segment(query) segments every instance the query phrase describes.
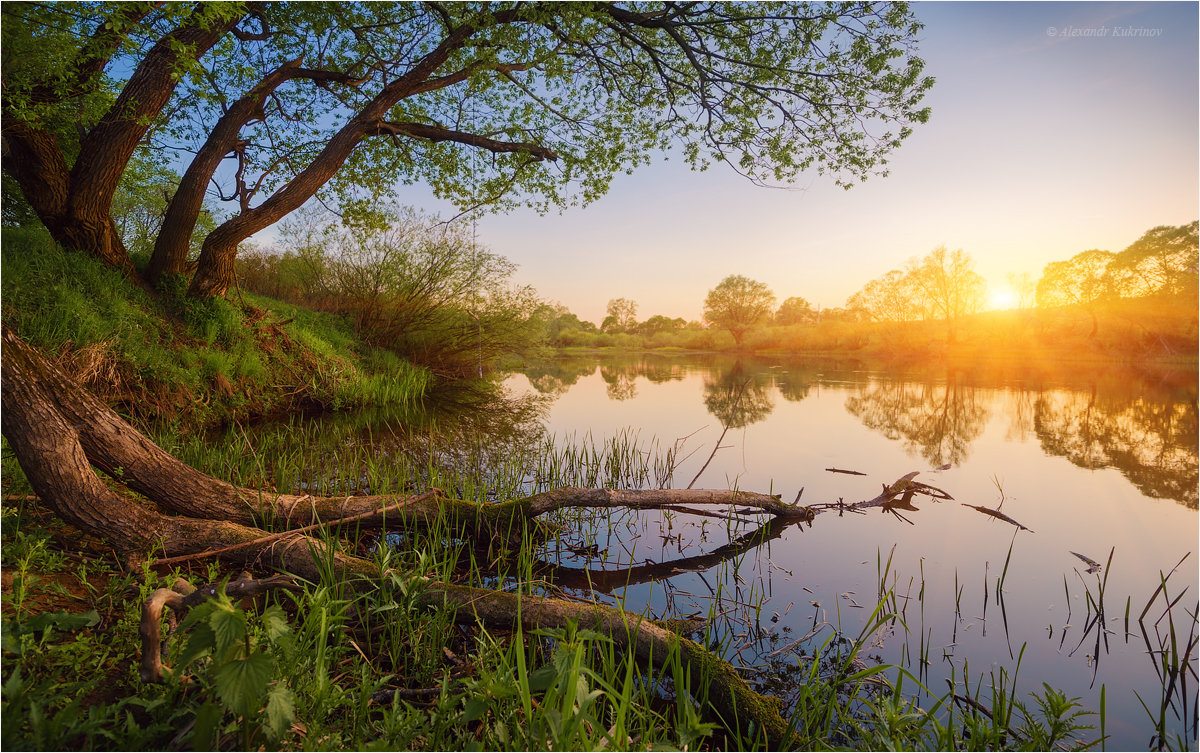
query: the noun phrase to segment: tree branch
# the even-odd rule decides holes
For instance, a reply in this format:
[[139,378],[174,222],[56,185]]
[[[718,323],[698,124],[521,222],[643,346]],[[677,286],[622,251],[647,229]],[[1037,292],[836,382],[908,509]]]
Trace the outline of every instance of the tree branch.
[[484,136],[421,123],[381,121],[367,135],[402,135],[407,137],[435,142],[449,141],[479,148],[494,153],[527,153],[535,159],[556,162],[560,157],[552,150],[534,143],[501,141]]

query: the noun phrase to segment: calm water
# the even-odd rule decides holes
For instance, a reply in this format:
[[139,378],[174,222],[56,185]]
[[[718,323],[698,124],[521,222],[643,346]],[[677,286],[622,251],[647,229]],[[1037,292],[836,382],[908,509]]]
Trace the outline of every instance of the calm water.
[[[1020,668],[1017,683],[1024,692],[1048,682],[1098,710],[1101,686],[1106,687],[1108,749],[1147,748],[1155,728],[1134,693],[1157,715],[1162,692],[1155,653],[1168,624],[1161,594],[1138,622],[1162,574],[1188,555],[1167,585],[1171,600],[1187,589],[1171,615],[1181,642],[1194,630],[1197,599],[1197,384],[1195,371],[1141,371],[1114,365],[1010,368],[997,371],[923,368],[882,370],[852,363],[699,357],[569,358],[531,365],[506,379],[511,392],[552,397],[545,423],[560,441],[599,440],[635,431],[643,445],[662,453],[680,440],[672,486],[685,488],[709,456],[724,427],[729,431],[695,487],[767,491],[808,504],[864,501],[907,472],[951,494],[954,501],[916,500],[912,508],[856,514],[821,513],[811,524],[774,531],[766,544],[720,549],[754,525],[729,530],[723,521],[686,515],[606,517],[604,525],[556,549],[564,584],[587,567],[609,598],[649,607],[659,616],[733,614],[719,639],[726,655],[750,668],[793,667],[807,643],[792,644],[824,623],[856,635],[876,603],[882,559],[908,629],[896,622],[872,635],[871,658],[905,664],[940,696],[949,677],[973,682],[999,667]],[[1166,726],[1195,748],[1196,658],[1193,650],[1184,688],[1176,687]],[[1105,625],[1093,620],[1092,609],[1103,582]],[[965,505],[997,508],[1028,531]],[[1104,565],[1091,574],[1080,554]],[[676,561],[670,573],[653,566]]]

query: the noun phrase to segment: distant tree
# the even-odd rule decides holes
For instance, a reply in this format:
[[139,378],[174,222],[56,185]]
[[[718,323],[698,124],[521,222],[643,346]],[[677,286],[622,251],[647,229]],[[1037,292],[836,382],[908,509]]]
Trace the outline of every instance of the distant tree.
[[1198,274],[1198,221],[1176,227],[1162,226],[1153,228],[1124,250],[1116,254],[1107,267],[1108,287],[1113,294],[1125,297],[1135,297],[1158,294],[1196,293]]
[[1040,308],[1069,305],[1082,305],[1092,318],[1092,328],[1089,338],[1094,338],[1098,330],[1098,321],[1094,305],[1111,294],[1110,281],[1107,270],[1115,255],[1108,251],[1094,249],[1082,252],[1065,261],[1052,262],[1046,266],[1038,282],[1036,293],[1037,303]]
[[862,289],[847,299],[846,308],[861,313],[864,318],[873,321],[906,321],[918,318],[923,314],[918,298],[920,291],[911,276],[899,270],[893,270],[880,277],[867,283]]
[[973,270],[973,260],[961,250],[949,251],[943,246],[939,246],[923,258],[909,263],[907,273],[919,295],[929,306],[934,316],[947,322],[948,338],[952,343],[956,337],[958,321],[965,315],[979,311],[984,305],[986,293],[986,281]]
[[789,297],[780,305],[774,316],[775,323],[781,325],[791,325],[809,322],[815,320],[815,313],[811,304],[802,297]]
[[661,315],[654,315],[638,326],[638,330],[641,334],[648,335],[653,335],[662,332],[680,330],[686,326],[686,321],[681,318],[671,318]]
[[623,333],[632,331],[636,324],[636,316],[638,305],[635,301],[623,298],[609,300],[607,307],[607,315],[600,329],[606,332],[612,332]]
[[1036,300],[1036,282],[1028,272],[1017,274],[1010,273],[1006,277],[1007,283],[1017,297],[1018,309],[1025,309],[1032,308]]
[[730,331],[737,345],[741,345],[743,335],[750,328],[763,321],[770,315],[776,298],[765,283],[755,281],[739,275],[729,275],[707,294],[704,309],[704,317],[709,323]]

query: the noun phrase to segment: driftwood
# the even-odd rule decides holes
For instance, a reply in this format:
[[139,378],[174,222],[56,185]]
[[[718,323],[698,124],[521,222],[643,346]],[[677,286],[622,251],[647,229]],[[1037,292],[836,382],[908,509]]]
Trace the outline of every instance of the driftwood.
[[[1020,530],[1033,531],[997,509],[984,506],[969,505],[963,502],[963,506],[969,507],[982,513],[1016,526]],[[1075,555],[1081,557],[1083,555]],[[1083,557],[1085,561],[1088,559]]]

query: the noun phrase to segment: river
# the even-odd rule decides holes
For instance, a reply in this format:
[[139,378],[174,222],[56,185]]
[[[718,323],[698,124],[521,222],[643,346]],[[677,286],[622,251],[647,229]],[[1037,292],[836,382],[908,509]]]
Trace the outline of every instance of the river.
[[[633,437],[649,453],[675,452],[671,486],[684,488],[708,461],[695,487],[769,492],[823,508],[810,524],[796,524],[731,557],[704,558],[752,528],[680,513],[606,519],[585,538],[547,552],[576,574],[590,567],[606,598],[662,616],[726,615],[720,649],[735,662],[779,676],[815,646],[801,638],[827,625],[853,637],[866,625],[883,585],[891,589],[888,606],[900,616],[869,635],[870,659],[903,665],[938,696],[952,679],[960,696],[1003,668],[1023,695],[1047,682],[1097,712],[1104,691],[1109,750],[1152,747],[1162,706],[1164,732],[1196,747],[1196,647],[1165,701],[1159,647],[1169,641],[1172,620],[1179,650],[1195,640],[1197,592],[1197,379],[1195,370],[1099,364],[1039,364],[989,368],[885,367],[850,361],[647,355],[565,357],[527,364],[504,380],[510,393],[549,397],[544,424],[560,444]],[[951,501],[918,497],[907,504],[852,512],[828,507],[871,499],[886,485],[915,470],[917,480],[947,492]],[[683,560],[673,571],[642,572],[656,564]],[[1155,587],[1182,560],[1162,596]],[[632,567],[641,583],[620,580]]]

